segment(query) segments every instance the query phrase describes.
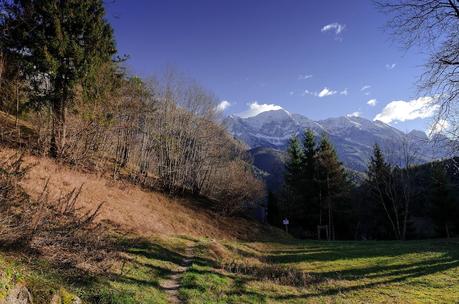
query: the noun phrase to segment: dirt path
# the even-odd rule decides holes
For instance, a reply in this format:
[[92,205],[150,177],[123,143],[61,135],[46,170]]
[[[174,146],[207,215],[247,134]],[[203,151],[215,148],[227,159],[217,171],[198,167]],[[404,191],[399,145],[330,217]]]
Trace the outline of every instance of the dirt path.
[[188,269],[191,266],[193,257],[193,247],[187,247],[185,254],[185,258],[182,260],[181,265],[177,270],[169,275],[167,279],[162,281],[160,285],[163,290],[168,294],[169,303],[175,304],[178,303],[182,303],[179,297],[179,293],[178,293],[180,286],[180,281],[183,275]]

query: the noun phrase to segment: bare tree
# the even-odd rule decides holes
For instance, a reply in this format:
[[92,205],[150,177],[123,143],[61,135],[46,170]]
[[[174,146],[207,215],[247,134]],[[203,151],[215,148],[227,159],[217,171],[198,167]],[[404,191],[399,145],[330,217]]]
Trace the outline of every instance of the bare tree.
[[[394,36],[407,48],[417,45],[428,52],[429,58],[425,66],[425,71],[421,76],[418,83],[419,93],[432,96],[433,102],[438,109],[434,124],[452,124],[458,118],[459,100],[459,37],[457,33],[459,26],[459,0],[377,0],[376,4],[378,8],[391,16],[388,26]],[[449,135],[459,139],[459,133],[454,131],[458,128],[452,128]]]
[[[250,161],[245,157],[244,149],[220,124],[216,110],[217,100],[215,96],[194,82],[170,71],[160,78],[147,82],[139,78],[122,75],[118,77],[112,73],[113,65],[106,65],[107,73],[101,72],[94,78],[93,91],[81,90],[74,97],[74,102],[69,109],[66,121],[66,141],[60,150],[61,160],[71,164],[108,173],[114,178],[127,178],[146,187],[158,188],[173,194],[188,193],[207,196],[227,214],[235,212],[247,203],[255,201],[263,192],[263,188],[252,172]],[[38,126],[39,141],[42,145],[44,154],[50,149],[52,133],[52,111],[47,108],[42,108],[30,114],[34,125]]]
[[416,185],[418,171],[414,169],[419,155],[419,150],[415,142],[405,137],[396,149],[397,153],[387,153],[392,162],[386,162],[384,155],[379,146],[375,144],[373,155],[370,161],[366,185],[373,200],[381,205],[390,224],[396,239],[405,240],[407,236],[407,230],[410,218],[411,204],[418,194],[418,189]]

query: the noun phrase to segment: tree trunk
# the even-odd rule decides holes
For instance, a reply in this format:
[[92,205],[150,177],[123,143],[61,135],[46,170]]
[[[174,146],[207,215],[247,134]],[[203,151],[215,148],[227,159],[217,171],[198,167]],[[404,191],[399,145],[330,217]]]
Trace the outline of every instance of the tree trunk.
[[61,97],[61,98],[53,103],[52,110],[52,125],[51,136],[50,149],[49,153],[52,158],[56,158],[61,155],[65,144],[66,131],[65,124],[66,116],[65,97]]

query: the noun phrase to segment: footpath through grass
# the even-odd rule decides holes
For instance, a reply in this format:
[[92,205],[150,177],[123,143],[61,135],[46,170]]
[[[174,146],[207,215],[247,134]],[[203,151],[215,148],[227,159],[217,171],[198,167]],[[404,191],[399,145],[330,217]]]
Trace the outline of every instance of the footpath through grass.
[[124,248],[121,254],[121,259],[113,264],[106,272],[96,274],[73,267],[66,267],[62,265],[54,265],[44,259],[38,258],[15,251],[0,251],[0,304],[10,289],[19,284],[26,286],[32,294],[35,304],[49,304],[54,293],[58,292],[77,295],[86,303],[110,304],[163,303],[168,303],[166,291],[160,286],[161,281],[179,268],[183,258],[183,252],[189,242],[186,238],[152,238],[148,239],[131,239],[121,240],[120,247]]
[[31,291],[37,304],[48,303],[52,294],[58,290],[64,289],[68,292],[77,295],[87,303],[120,304],[129,303],[167,303],[168,295],[160,284],[179,268],[183,260],[186,248],[193,248],[194,259],[191,266],[181,277],[178,296],[185,303],[338,303],[459,303],[459,240],[388,242],[337,242],[291,241],[279,243],[273,242],[242,242],[179,238],[156,238],[124,241],[123,262],[118,263],[104,275],[93,275],[72,269],[62,269],[43,260],[0,251],[0,303],[10,287],[23,282]]

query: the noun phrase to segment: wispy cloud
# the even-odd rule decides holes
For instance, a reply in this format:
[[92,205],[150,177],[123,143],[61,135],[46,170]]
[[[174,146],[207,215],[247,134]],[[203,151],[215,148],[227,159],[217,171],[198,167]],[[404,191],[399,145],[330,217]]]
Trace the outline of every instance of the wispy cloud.
[[313,77],[313,75],[305,74],[301,74],[298,76],[298,80],[305,80],[309,79]]
[[275,104],[260,104],[256,101],[253,102],[248,104],[249,108],[245,111],[241,113],[237,114],[237,116],[244,118],[255,116],[263,112],[274,110],[277,110],[284,109],[280,106]]
[[377,104],[377,100],[375,99],[371,99],[367,101],[367,104],[370,106],[375,106]]
[[379,120],[385,123],[389,123],[401,121],[402,122],[410,120],[418,119],[418,118],[422,119],[432,117],[439,110],[439,105],[435,104],[435,98],[427,96],[425,97],[421,97],[417,99],[406,101],[400,100],[391,102],[385,106],[381,113],[377,114],[374,118],[374,120]]
[[347,96],[348,94],[348,89],[346,88],[339,93],[341,95]]
[[346,115],[348,117],[360,117],[362,113],[357,111],[355,112],[353,112]]
[[371,87],[371,85],[364,85],[360,90],[362,93],[363,91],[363,94],[367,96],[371,95],[371,92],[369,91]]
[[[331,89],[327,88],[329,87],[324,87],[321,91],[317,92],[314,91],[310,91],[306,89],[303,93],[303,96],[308,95],[310,95],[321,98],[338,94],[338,91]],[[343,95],[347,95],[347,89],[342,90],[344,91],[339,92],[339,94]]]
[[396,63],[391,63],[393,64],[386,64],[385,66],[387,70],[391,70],[395,68],[396,67]]
[[294,91],[290,91],[289,94],[291,96],[293,96],[295,94]]
[[335,22],[326,25],[321,28],[321,32],[334,31],[336,35],[338,35],[342,33],[346,27],[346,25]]
[[226,109],[231,106],[231,103],[229,101],[225,100],[221,101],[215,108],[215,110],[218,112],[222,112]]
[[337,91],[331,90],[326,87],[320,91],[317,96],[321,98],[324,97],[334,95],[338,92]]

